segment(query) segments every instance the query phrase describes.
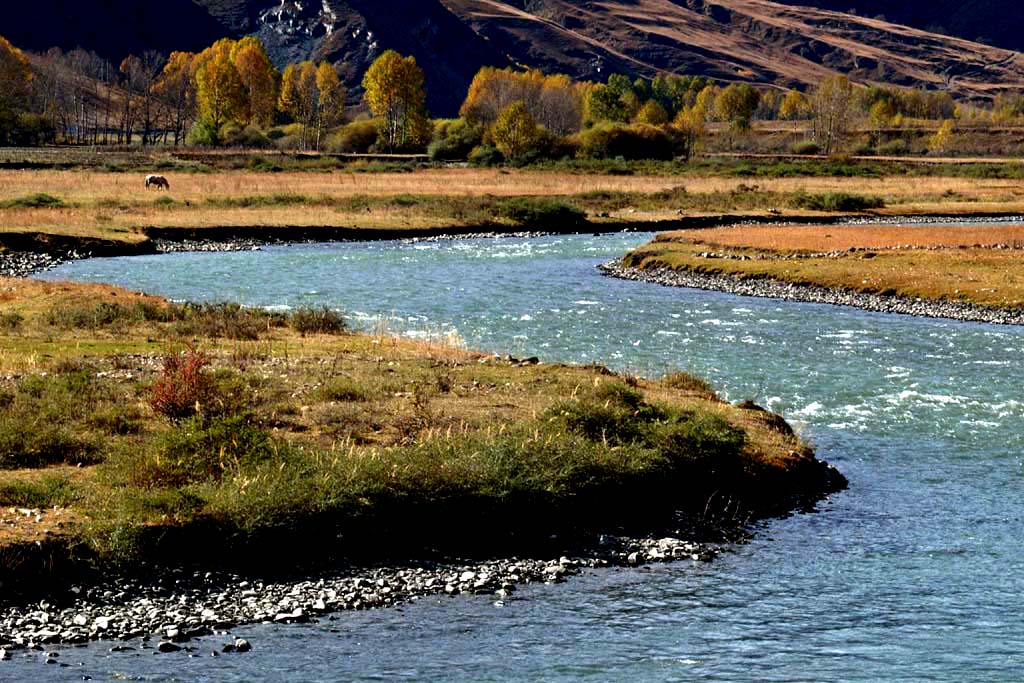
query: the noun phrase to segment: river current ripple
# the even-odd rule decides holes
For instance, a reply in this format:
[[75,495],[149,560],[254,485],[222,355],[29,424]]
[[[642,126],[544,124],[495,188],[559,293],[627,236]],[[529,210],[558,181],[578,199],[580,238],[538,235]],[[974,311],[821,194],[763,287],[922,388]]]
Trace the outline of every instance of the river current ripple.
[[[684,564],[591,572],[562,585],[527,587],[501,607],[482,597],[435,598],[393,609],[339,615],[337,620],[309,625],[248,627],[237,632],[255,643],[252,654],[214,659],[132,652],[110,654],[104,645],[59,650],[63,669],[20,654],[0,666],[2,680],[57,681],[122,677],[143,681],[618,680],[626,681],[1023,680],[1024,672],[1024,522],[1020,494],[1024,473],[1023,329],[869,313],[855,309],[757,299],[602,278],[594,267],[649,239],[649,234],[362,244],[276,246],[257,252],[100,259],[65,264],[45,277],[111,282],[184,300],[230,300],[269,308],[327,304],[346,310],[356,325],[416,336],[460,339],[470,347],[555,361],[600,362],[621,370],[655,376],[680,367],[706,377],[730,400],[752,398],[787,416],[826,459],[848,475],[850,489],[822,503],[817,512],[763,523],[751,543],[735,547],[711,564]],[[200,654],[218,645],[201,642]]]

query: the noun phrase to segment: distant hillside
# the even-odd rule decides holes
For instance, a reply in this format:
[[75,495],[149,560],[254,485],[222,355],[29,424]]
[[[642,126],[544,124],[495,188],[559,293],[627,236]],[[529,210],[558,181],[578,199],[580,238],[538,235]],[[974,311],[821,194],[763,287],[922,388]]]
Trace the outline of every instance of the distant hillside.
[[834,11],[791,6],[765,0],[605,0],[597,2],[576,2],[568,0],[444,0],[452,9],[515,61],[594,77],[616,70],[650,75],[663,70],[707,75],[724,80],[742,80],[788,86],[809,85],[838,70],[861,81],[948,89],[960,97],[985,97],[1002,88],[1024,86],[1024,55],[882,21]]
[[[812,85],[829,73],[844,72],[861,81],[948,89],[960,97],[987,97],[1001,89],[1024,87],[1024,55],[867,17],[882,0],[799,0],[808,3],[857,9],[857,15],[762,0],[603,0],[595,2],[560,0],[330,0],[37,0],[8,7],[0,19],[0,34],[28,49],[86,47],[117,62],[130,52],[201,49],[220,37],[258,33],[279,65],[310,58],[345,63],[344,74],[350,88],[356,88],[367,65],[388,47],[415,56],[426,73],[429,106],[435,115],[454,115],[473,75],[480,66],[518,64],[590,79],[603,79],[612,72],[651,76],[661,71],[701,74],[728,81],[742,80],[786,87]],[[1022,41],[1024,13],[1007,8],[1010,2],[932,0],[933,13],[952,7],[943,15],[960,30],[985,16],[991,32],[1009,31]],[[925,3],[908,1],[885,13],[894,19]]]
[[889,0],[779,0],[787,4],[811,6],[842,11],[855,10],[857,14],[864,16],[883,16],[890,21],[1018,51],[1024,50],[1024,11],[1019,0],[903,0],[896,2]]

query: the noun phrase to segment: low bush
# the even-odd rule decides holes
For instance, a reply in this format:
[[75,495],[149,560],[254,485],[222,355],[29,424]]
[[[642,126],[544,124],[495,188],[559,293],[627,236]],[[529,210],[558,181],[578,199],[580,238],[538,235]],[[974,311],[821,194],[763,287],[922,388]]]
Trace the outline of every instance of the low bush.
[[63,463],[72,464],[88,464],[95,461],[96,451],[95,444],[70,426],[92,406],[94,389],[89,371],[81,370],[51,376],[33,375],[23,378],[12,392],[0,393],[0,469],[34,468]]
[[65,507],[77,501],[80,497],[78,492],[67,477],[50,475],[42,478],[37,481],[16,481],[4,483],[0,483],[0,506],[12,506],[26,508],[51,508],[55,506]]
[[668,161],[673,158],[673,143],[668,134],[659,127],[643,124],[601,123],[578,134],[577,141],[580,157],[594,159],[613,159],[634,160],[647,159]]
[[370,392],[363,386],[351,379],[344,377],[337,377],[328,381],[317,390],[316,397],[322,401],[353,402],[360,402],[369,400]]
[[28,196],[11,199],[0,203],[0,208],[54,208],[64,206],[65,202],[61,198],[45,193],[37,193]]
[[317,308],[313,307],[301,307],[293,311],[288,319],[289,325],[303,336],[310,334],[321,334],[336,335],[346,333],[347,325],[344,315],[340,312],[325,306]]
[[471,165],[479,167],[492,167],[501,165],[505,160],[501,152],[495,147],[491,145],[479,145],[471,150],[468,156],[468,160]]
[[459,161],[468,159],[472,151],[482,143],[485,131],[483,126],[470,124],[462,118],[450,120],[440,120],[435,123],[434,138],[428,147],[428,153],[432,161]]
[[377,140],[378,134],[376,122],[371,119],[349,123],[328,138],[326,148],[329,152],[351,154],[362,154],[369,153]]
[[284,326],[287,320],[283,314],[245,307],[237,304],[219,303],[206,303],[202,304],[189,304],[181,308],[182,312],[174,329],[180,336],[204,336],[210,338],[224,338],[239,341],[254,341],[271,328]]
[[667,374],[661,381],[662,385],[669,388],[691,393],[704,397],[711,398],[717,398],[717,395],[712,386],[704,380],[685,372],[678,371]]
[[132,484],[145,489],[178,488],[196,484],[219,481],[226,475],[270,459],[276,454],[278,447],[265,432],[250,423],[246,417],[234,415],[205,419],[200,416],[194,416],[180,423],[157,440],[148,451],[132,454],[121,454],[117,465],[129,467],[127,475]]
[[792,154],[805,155],[816,155],[820,153],[820,146],[813,141],[808,140],[805,140],[794,143],[791,148]]
[[11,313],[4,313],[0,314],[0,329],[8,331],[14,331],[18,329],[24,321],[24,317],[15,311]]
[[201,412],[213,398],[214,384],[212,376],[206,370],[211,361],[208,355],[193,348],[183,353],[165,356],[162,372],[151,388],[150,405],[156,413],[175,421],[182,420]]
[[897,138],[888,141],[878,146],[877,150],[879,154],[889,156],[902,156],[908,154],[910,150],[910,145],[904,138]]
[[793,198],[792,203],[793,207],[819,211],[861,211],[871,209],[882,208],[886,205],[882,198],[875,196],[868,196],[839,192],[809,194],[805,193],[799,193]]
[[519,226],[530,229],[538,229],[559,230],[583,228],[587,222],[586,215],[582,210],[559,201],[524,197],[518,197],[498,202],[493,209],[497,217],[507,219]]

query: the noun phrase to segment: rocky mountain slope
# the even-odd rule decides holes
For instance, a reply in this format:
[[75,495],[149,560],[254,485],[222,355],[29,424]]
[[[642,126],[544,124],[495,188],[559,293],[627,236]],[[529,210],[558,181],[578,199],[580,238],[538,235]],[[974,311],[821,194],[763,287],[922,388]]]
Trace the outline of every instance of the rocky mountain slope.
[[[415,56],[426,72],[430,107],[436,115],[454,114],[472,76],[480,66],[516,64],[569,73],[578,78],[600,79],[612,72],[651,76],[662,70],[707,75],[726,81],[744,80],[788,87],[815,83],[830,72],[845,72],[862,81],[948,89],[962,97],[986,97],[1001,89],[1024,87],[1024,54],[993,47],[853,14],[759,0],[401,0],[164,0],[154,4],[131,0],[39,0],[10,7],[0,20],[0,33],[20,45],[37,51],[53,45],[94,49],[113,59],[149,48],[196,50],[223,35],[259,34],[278,64],[310,58],[343,62],[349,86],[356,86],[367,65],[387,47]],[[977,16],[1006,4],[992,0],[971,3]],[[871,7],[869,0],[844,0],[840,4]]]

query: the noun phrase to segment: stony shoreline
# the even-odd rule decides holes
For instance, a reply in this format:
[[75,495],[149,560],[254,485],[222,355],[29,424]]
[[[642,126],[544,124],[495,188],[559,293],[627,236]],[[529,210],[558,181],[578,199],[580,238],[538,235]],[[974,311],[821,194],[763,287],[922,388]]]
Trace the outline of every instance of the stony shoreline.
[[[0,661],[17,651],[36,651],[57,662],[47,650],[60,645],[80,645],[95,641],[111,641],[111,652],[146,648],[159,652],[196,651],[195,639],[211,636],[228,636],[230,630],[254,624],[283,624],[335,619],[336,612],[391,607],[430,596],[454,596],[465,594],[488,596],[499,608],[521,585],[560,582],[586,569],[604,567],[635,567],[649,563],[678,561],[707,562],[721,553],[721,546],[674,537],[636,538],[601,535],[591,547],[549,560],[511,558],[484,562],[442,561],[347,569],[299,581],[261,581],[230,574],[152,567],[153,578],[112,577],[98,584],[71,587],[48,599],[0,608]],[[243,651],[237,642],[228,637],[222,652]]]
[[[227,239],[154,239],[149,242],[154,254],[197,252],[229,252],[258,251],[267,246],[281,246],[295,244],[326,243],[318,240],[292,240],[273,238],[265,239],[244,237]],[[44,272],[69,261],[91,258],[93,254],[80,252],[72,250],[62,254],[45,252],[23,251],[0,252],[0,277],[21,278]],[[394,240],[409,243],[436,242],[471,239],[532,238],[553,234],[549,232],[535,231],[489,232],[441,234],[428,236],[407,237],[395,236]],[[348,239],[331,240],[340,243],[359,241]]]
[[598,265],[599,271],[604,275],[627,280],[648,282],[665,286],[682,287],[754,297],[854,307],[870,311],[933,318],[1006,325],[1024,325],[1024,311],[986,307],[964,302],[952,302],[863,293],[817,286],[792,284],[768,278],[743,278],[727,275],[704,274],[663,268],[650,271],[623,266],[620,259]]

